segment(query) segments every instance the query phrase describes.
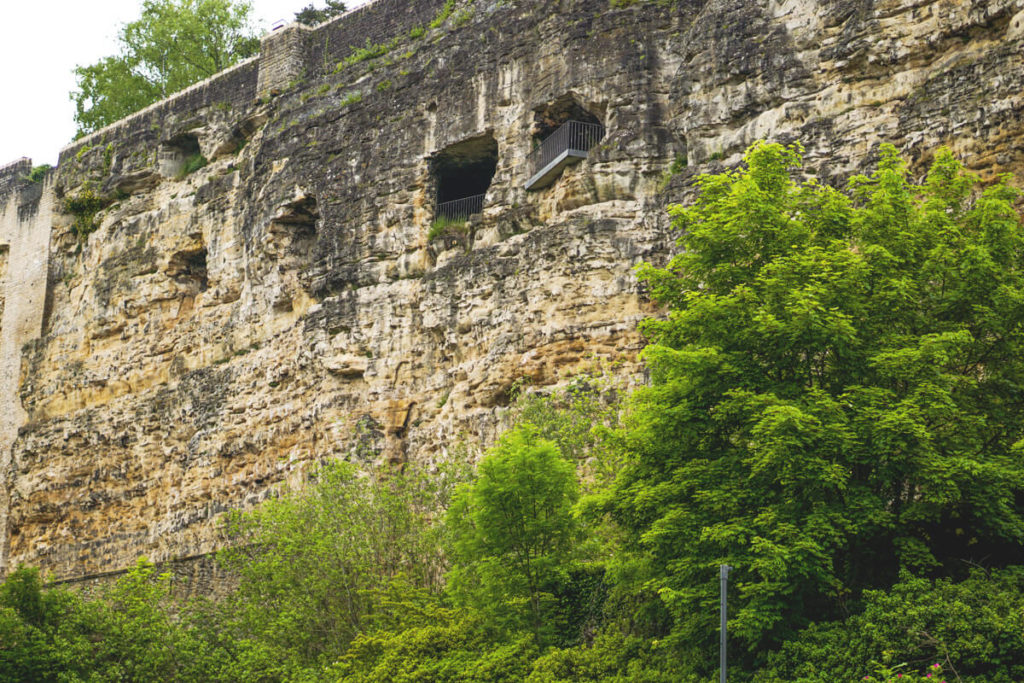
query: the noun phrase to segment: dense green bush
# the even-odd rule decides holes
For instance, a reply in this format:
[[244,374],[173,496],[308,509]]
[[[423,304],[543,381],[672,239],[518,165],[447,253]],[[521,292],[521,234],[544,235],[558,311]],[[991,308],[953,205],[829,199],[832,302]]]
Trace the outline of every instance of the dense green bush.
[[190,156],[186,159],[182,168],[178,176],[179,180],[197,171],[206,166],[209,162],[201,153],[197,153]]
[[113,203],[114,199],[98,193],[87,182],[77,194],[65,197],[63,203],[64,211],[74,216],[73,229],[74,233],[81,239],[96,230],[99,226],[97,219],[98,214]]
[[406,472],[368,476],[353,465],[337,462],[322,469],[317,480],[302,491],[265,503],[254,512],[232,516],[228,528],[234,543],[219,560],[239,578],[239,585],[224,606],[221,627],[231,634],[231,675],[253,680],[266,671],[296,671],[332,662],[344,653],[352,639],[366,631],[381,609],[379,593],[399,575],[419,590],[440,591],[444,568],[440,531],[434,521],[435,510],[445,507],[458,474],[455,470],[430,473],[411,469]]
[[487,617],[494,624],[510,632],[525,630],[532,632],[538,643],[552,643],[563,629],[555,595],[569,579],[568,574],[582,538],[582,530],[571,511],[579,493],[574,465],[566,460],[552,442],[540,438],[535,427],[527,424],[508,432],[480,463],[477,480],[461,485],[447,514],[453,568],[448,577],[451,592],[461,604]]
[[53,167],[49,164],[43,164],[41,165],[33,166],[30,171],[25,177],[26,180],[33,183],[41,183],[44,179],[46,175]]
[[858,680],[874,672],[873,662],[890,667],[903,664],[906,671],[921,671],[938,662],[951,678],[958,675],[965,681],[992,683],[1010,683],[1024,681],[1024,567],[1017,566],[1005,570],[973,571],[968,579],[959,583],[944,579],[933,581],[906,575],[889,590],[866,592],[863,611],[843,621],[813,625],[790,642],[771,658],[772,665],[759,680],[806,681]]
[[37,570],[22,568],[12,573],[0,588],[0,681],[43,682],[48,681],[101,683],[119,681],[171,681],[179,678],[179,631],[173,618],[168,599],[168,576],[156,574],[154,566],[141,559],[136,567],[97,597],[89,599],[62,589],[42,590]]

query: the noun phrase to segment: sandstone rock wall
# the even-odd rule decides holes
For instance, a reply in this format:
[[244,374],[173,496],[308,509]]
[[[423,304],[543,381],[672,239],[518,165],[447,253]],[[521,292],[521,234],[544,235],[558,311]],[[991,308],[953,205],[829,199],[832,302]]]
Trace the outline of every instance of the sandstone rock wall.
[[[19,399],[19,384],[23,346],[39,338],[42,330],[42,319],[46,305],[49,243],[52,205],[52,175],[39,184],[25,180],[32,167],[28,159],[0,168],[0,473],[8,474],[11,470],[12,447],[27,416]],[[8,477],[6,486],[0,487],[0,570],[7,553],[11,530],[10,501],[17,496],[10,486],[15,482]]]
[[[158,561],[197,556],[218,548],[217,518],[224,510],[253,505],[284,485],[298,486],[315,463],[338,457],[370,462],[432,461],[456,443],[487,444],[507,421],[508,388],[524,376],[541,389],[602,365],[629,382],[642,381],[636,321],[655,312],[639,292],[630,268],[642,260],[663,261],[672,246],[663,205],[690,196],[692,175],[735,162],[746,145],[760,137],[804,141],[815,174],[834,183],[868,163],[881,139],[899,144],[921,167],[938,144],[951,144],[971,166],[989,174],[1022,168],[1024,0],[682,0],[612,9],[606,0],[460,2],[437,28],[427,28],[444,4],[380,0],[368,8],[313,29],[290,29],[266,39],[262,56],[67,148],[30,216],[12,190],[6,192],[0,245],[11,244],[4,284],[0,450],[9,495],[0,504],[10,546],[0,562],[32,562],[69,579],[130,566],[140,553]],[[482,214],[431,241],[440,160],[493,145],[499,150]],[[573,110],[601,121],[608,133],[588,157],[540,192],[525,191],[535,139]],[[109,200],[87,236],[66,201],[87,191]],[[26,285],[35,296],[13,316],[11,292]],[[184,160],[199,151],[210,163],[185,176]],[[41,274],[21,258],[47,265]]]

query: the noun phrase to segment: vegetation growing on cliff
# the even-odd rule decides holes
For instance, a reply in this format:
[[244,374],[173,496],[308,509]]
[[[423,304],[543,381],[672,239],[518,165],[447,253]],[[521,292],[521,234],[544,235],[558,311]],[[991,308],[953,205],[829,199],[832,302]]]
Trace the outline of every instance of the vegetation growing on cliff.
[[41,587],[31,570],[17,571],[0,589],[0,670],[49,681],[70,661],[71,680],[588,681],[708,681],[717,665],[717,565],[733,565],[731,681],[895,680],[896,674],[996,683],[1024,680],[1024,269],[1024,230],[1005,179],[982,190],[949,153],[941,150],[922,185],[914,185],[895,149],[884,147],[876,173],[852,179],[847,194],[799,177],[801,149],[759,143],[748,151],[744,168],[701,178],[697,203],[672,210],[682,250],[665,268],[642,267],[639,275],[669,315],[644,323],[651,385],[631,394],[621,412],[584,378],[553,399],[526,397],[517,402],[517,426],[486,454],[469,479],[405,471],[374,480],[345,465],[328,468],[315,486],[231,521],[240,543],[222,557],[242,583],[223,602],[192,605],[170,619],[162,580],[144,563],[103,599],[86,600]]
[[32,183],[41,183],[44,179],[46,175],[53,167],[49,164],[43,164],[41,165],[33,166],[30,171],[25,177],[26,180]]
[[74,217],[72,228],[75,234],[80,238],[84,237],[98,228],[97,217],[101,211],[112,204],[114,200],[95,191],[91,183],[85,183],[77,194],[65,197],[63,204],[63,210]]
[[116,121],[198,81],[209,77],[258,51],[260,43],[250,18],[251,5],[241,0],[145,0],[139,20],[124,25],[119,32],[120,52],[90,65],[75,68],[77,89],[70,94],[76,108],[75,119],[79,137]]

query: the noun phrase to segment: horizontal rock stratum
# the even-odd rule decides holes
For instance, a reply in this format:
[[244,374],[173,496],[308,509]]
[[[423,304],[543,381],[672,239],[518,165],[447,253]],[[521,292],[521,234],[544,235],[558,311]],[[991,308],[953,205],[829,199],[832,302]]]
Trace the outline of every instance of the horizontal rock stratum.
[[[29,182],[27,159],[0,168],[0,565],[31,563],[67,580],[123,569],[143,554],[159,562],[201,556],[218,548],[220,513],[254,505],[284,485],[299,486],[316,463],[340,457],[371,463],[437,460],[457,445],[486,446],[507,422],[509,388],[526,378],[535,387],[553,386],[601,366],[629,383],[643,381],[636,321],[658,312],[644,299],[631,270],[640,261],[664,262],[673,244],[664,205],[687,198],[693,174],[729,166],[756,138],[803,142],[810,170],[825,182],[838,182],[871,163],[880,142],[894,142],[921,169],[938,146],[947,145],[986,177],[1024,166],[1024,0],[682,0],[613,7],[605,0],[458,2],[448,12],[439,0],[379,0],[319,27],[288,26],[264,38],[261,55],[69,146],[42,183]],[[571,119],[599,133],[541,189],[524,187],[539,171],[535,147]],[[469,220],[446,203],[473,198]]]

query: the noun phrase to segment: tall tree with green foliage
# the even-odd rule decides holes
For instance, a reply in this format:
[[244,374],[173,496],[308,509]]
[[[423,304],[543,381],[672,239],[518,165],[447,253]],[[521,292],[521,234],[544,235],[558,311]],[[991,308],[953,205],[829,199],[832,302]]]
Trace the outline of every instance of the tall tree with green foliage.
[[710,669],[717,639],[718,564],[733,565],[731,634],[749,665],[812,621],[841,617],[855,609],[863,589],[891,587],[902,570],[956,577],[972,565],[999,566],[1020,561],[1024,538],[1024,235],[1006,178],[982,189],[946,149],[938,153],[923,185],[914,184],[894,147],[882,146],[877,172],[850,181],[850,197],[813,181],[800,182],[801,148],[759,143],[747,151],[744,168],[699,178],[700,197],[692,207],[672,209],[682,251],[665,268],[643,267],[639,276],[670,314],[642,326],[652,343],[644,353],[654,385],[636,392],[622,440],[628,463],[604,504],[627,531],[632,557],[619,570],[656,595],[675,623],[665,641]]
[[452,538],[452,570],[449,574],[450,589],[462,604],[489,615],[493,623],[511,631],[524,630],[532,631],[539,643],[550,643],[558,625],[554,615],[554,594],[565,581],[580,540],[581,529],[572,511],[578,492],[575,466],[563,457],[553,442],[540,438],[535,427],[525,423],[505,434],[480,463],[476,481],[464,484],[457,490],[447,514],[447,525]]
[[118,55],[105,57],[95,64],[75,67],[77,89],[69,95],[76,105],[77,136],[81,136],[114,122],[198,81],[210,76],[259,51],[259,40],[251,20],[251,4],[237,0],[144,0],[140,19],[123,25],[118,36],[120,47]]

